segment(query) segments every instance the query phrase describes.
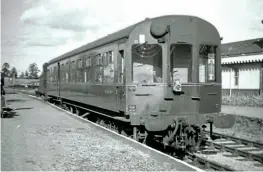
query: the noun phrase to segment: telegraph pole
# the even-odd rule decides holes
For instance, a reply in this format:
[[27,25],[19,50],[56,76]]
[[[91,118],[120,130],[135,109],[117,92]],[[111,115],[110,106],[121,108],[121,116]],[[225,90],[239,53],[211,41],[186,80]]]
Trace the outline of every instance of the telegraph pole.
[[[263,62],[261,62],[260,76],[260,95],[263,95]],[[261,20],[261,24],[263,24],[263,20]],[[261,45],[261,49],[263,49],[263,45]],[[261,44],[263,44],[262,42]]]
[[12,84],[14,87],[15,83],[15,78],[16,80],[15,76],[15,72],[12,72]]

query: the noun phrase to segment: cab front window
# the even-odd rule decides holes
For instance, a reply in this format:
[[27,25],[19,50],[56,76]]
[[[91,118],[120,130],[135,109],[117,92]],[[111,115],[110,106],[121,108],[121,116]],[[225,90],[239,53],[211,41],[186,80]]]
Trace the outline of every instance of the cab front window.
[[145,44],[141,45],[139,44],[136,44],[132,45],[132,77],[133,83],[139,83],[137,84],[144,83],[159,83],[163,82],[162,75],[162,48],[160,45],[156,44]]

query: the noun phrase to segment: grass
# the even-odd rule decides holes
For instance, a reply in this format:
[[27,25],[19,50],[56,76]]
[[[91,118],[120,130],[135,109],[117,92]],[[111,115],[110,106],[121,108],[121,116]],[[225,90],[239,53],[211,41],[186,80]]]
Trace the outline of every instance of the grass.
[[252,95],[232,95],[231,97],[229,96],[222,96],[222,105],[238,106],[257,107],[263,107],[263,95],[256,95],[258,96]]
[[11,88],[13,87],[9,87],[5,88],[6,95],[7,94],[17,94],[19,92],[25,93],[26,94],[35,95],[35,93],[36,89],[28,88],[20,88],[22,87],[18,88],[13,88],[15,87]]
[[[217,133],[220,133],[236,137],[244,139],[249,140],[260,143],[263,143],[263,119],[257,118],[247,117],[234,115],[235,119],[235,123],[233,127],[232,128],[222,129],[214,127],[213,126],[213,131]],[[210,130],[210,126],[208,125],[207,124],[207,128],[208,132]]]

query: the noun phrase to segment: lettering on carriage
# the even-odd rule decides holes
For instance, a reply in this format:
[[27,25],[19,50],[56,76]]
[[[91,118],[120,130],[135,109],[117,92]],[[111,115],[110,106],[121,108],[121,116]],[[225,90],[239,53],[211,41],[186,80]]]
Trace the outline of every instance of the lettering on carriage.
[[113,90],[104,90],[105,94],[113,94],[114,93]]

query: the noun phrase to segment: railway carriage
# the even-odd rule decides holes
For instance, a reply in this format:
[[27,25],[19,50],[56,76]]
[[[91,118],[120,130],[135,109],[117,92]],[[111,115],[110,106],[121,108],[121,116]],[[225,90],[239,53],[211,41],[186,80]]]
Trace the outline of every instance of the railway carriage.
[[219,113],[221,109],[221,59],[220,52],[221,40],[217,29],[210,23],[198,17],[182,15],[170,15],[145,20],[76,49],[53,59],[44,65],[41,80],[42,85],[38,92],[71,108],[75,108],[76,112],[84,111],[93,112],[93,117],[103,117],[119,123],[127,133],[131,132],[135,139],[141,138],[147,134],[149,138],[159,139],[162,144],[182,149],[198,146],[204,138],[200,136],[200,127],[207,122],[208,115],[212,116]]

